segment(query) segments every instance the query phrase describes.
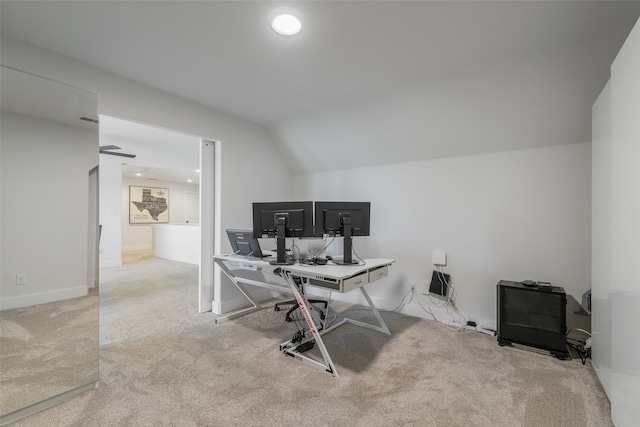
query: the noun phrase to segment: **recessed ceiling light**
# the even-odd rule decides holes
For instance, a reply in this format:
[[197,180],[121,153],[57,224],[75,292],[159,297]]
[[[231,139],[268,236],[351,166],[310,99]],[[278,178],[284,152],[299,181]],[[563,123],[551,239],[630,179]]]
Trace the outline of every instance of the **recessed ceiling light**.
[[135,175],[139,177],[143,176],[142,175],[142,173],[136,173]]
[[190,183],[194,181],[191,179],[187,179],[187,183],[188,182]]
[[198,169],[194,170],[197,172],[195,173],[200,173],[200,170]]
[[289,14],[281,14],[274,17],[271,22],[272,28],[278,33],[284,35],[292,35],[297,34],[301,30],[302,26],[300,19],[293,15]]

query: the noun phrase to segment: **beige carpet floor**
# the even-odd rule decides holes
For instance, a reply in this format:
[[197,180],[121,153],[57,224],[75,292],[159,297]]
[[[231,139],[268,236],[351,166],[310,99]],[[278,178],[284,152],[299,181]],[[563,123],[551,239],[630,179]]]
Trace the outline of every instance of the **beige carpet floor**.
[[58,302],[0,311],[0,415],[6,415],[27,405],[32,404],[98,380],[99,359],[98,324],[98,295],[97,290],[84,297],[73,298]]
[[[284,313],[266,309],[229,322],[215,324],[213,314],[197,314],[197,266],[150,258],[101,272],[100,295],[100,380],[98,388],[54,407],[14,422],[15,426],[433,426],[611,426],[609,402],[592,369],[576,360],[560,361],[548,355],[516,348],[498,346],[494,337],[471,331],[454,332],[431,321],[388,312],[381,312],[392,333],[391,337],[346,324],[325,336],[325,343],[339,371],[339,379],[280,353],[279,343],[292,337],[296,324],[284,322]],[[370,320],[368,311],[343,305],[350,317]]]

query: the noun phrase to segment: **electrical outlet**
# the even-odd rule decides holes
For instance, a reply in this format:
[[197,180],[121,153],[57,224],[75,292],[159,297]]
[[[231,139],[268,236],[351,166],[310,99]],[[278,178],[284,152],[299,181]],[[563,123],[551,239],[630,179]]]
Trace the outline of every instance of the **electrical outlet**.
[[16,285],[25,285],[27,282],[27,275],[24,273],[19,273],[21,274],[16,274]]

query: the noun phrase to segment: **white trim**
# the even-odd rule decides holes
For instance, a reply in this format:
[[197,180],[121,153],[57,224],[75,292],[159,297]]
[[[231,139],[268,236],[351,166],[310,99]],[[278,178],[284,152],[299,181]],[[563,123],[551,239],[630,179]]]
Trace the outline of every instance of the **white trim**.
[[64,300],[72,298],[82,297],[88,295],[88,290],[87,286],[79,286],[77,287],[62,289],[54,291],[31,294],[5,298],[0,299],[0,310],[6,310],[31,306]]
[[214,299],[214,282],[215,278],[213,257],[215,249],[216,225],[218,221],[217,202],[217,195],[219,191],[217,168],[217,154],[219,143],[205,139],[200,139],[200,221],[201,243],[199,277],[199,296],[198,309],[200,313],[212,311],[212,303]]
[[[409,316],[438,321],[446,325],[458,326],[452,320],[446,308],[429,305],[428,297],[420,295],[422,305],[430,309],[437,318],[435,319],[427,312],[414,300],[410,303],[403,306],[398,312]],[[363,295],[357,292],[350,292],[346,293],[332,292],[331,299],[337,301],[366,306],[369,305]],[[398,301],[391,301],[387,298],[371,296],[370,297],[378,310],[387,311],[393,310],[397,308],[400,302]],[[329,298],[329,292],[313,286],[307,286],[305,289],[305,296],[310,297]],[[469,320],[475,321],[477,325],[490,325],[495,328],[496,324],[496,318],[492,319],[480,318],[476,316],[471,316],[463,312],[468,321]]]
[[[221,253],[222,243],[221,237],[222,235],[222,222],[221,224],[222,213],[221,209],[222,205],[221,201],[222,197],[222,141],[217,141],[215,145],[214,172],[215,177],[214,182],[214,219],[214,253]],[[220,284],[222,279],[222,272],[220,268],[211,256],[209,260],[213,265],[213,275],[211,284],[212,288],[212,295],[213,299],[211,302],[212,311],[216,314],[225,313],[222,310],[221,286],[215,286],[215,284]],[[218,311],[213,311],[214,309]]]
[[80,394],[98,387],[98,381],[96,380],[54,396],[7,414],[0,415],[0,425],[4,425],[39,411],[43,410],[71,399]]
[[152,250],[153,248],[152,244],[138,244],[140,245],[136,245],[122,246],[122,252],[141,251]]

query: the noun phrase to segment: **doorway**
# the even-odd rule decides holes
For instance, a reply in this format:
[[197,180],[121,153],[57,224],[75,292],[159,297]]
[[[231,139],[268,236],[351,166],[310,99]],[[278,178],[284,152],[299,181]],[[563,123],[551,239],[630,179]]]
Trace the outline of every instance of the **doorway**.
[[[103,148],[100,158],[100,223],[104,226],[100,250],[100,267],[121,266],[124,254],[128,255],[153,251],[153,235],[164,227],[185,228],[199,227],[200,233],[200,252],[208,251],[208,241],[214,228],[214,217],[212,208],[207,214],[201,214],[203,206],[212,206],[214,194],[213,181],[207,180],[202,188],[201,175],[213,177],[213,161],[203,160],[202,155],[204,142],[201,138],[152,125],[109,116],[100,116],[100,144]],[[152,218],[144,222],[131,221],[132,214],[145,212],[143,205],[131,203],[131,187],[159,190],[166,205],[163,222]],[[203,264],[213,263],[212,257],[194,256],[194,263],[199,265],[201,272],[199,281],[200,297],[199,312],[211,311],[211,293],[203,283],[209,283],[211,279],[207,272],[213,268]],[[206,144],[213,146],[214,142],[206,140]]]

